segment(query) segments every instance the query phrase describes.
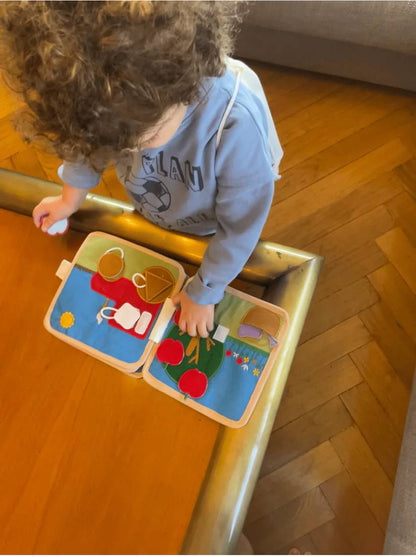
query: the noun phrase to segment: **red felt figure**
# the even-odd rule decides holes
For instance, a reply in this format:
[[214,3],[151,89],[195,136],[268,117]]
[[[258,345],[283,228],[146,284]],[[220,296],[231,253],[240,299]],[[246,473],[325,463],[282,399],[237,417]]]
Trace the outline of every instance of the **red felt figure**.
[[184,348],[181,342],[173,339],[167,338],[160,344],[156,352],[156,356],[159,361],[163,363],[167,363],[170,365],[179,365],[183,361],[184,355]]
[[206,375],[195,368],[193,368],[185,372],[179,379],[178,386],[181,392],[193,398],[198,398],[202,397],[205,393],[208,385],[208,379]]

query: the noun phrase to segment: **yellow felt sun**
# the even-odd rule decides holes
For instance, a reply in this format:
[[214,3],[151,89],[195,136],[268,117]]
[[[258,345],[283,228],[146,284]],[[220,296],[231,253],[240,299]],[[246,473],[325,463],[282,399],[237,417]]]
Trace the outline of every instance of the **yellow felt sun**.
[[73,314],[70,312],[65,312],[61,315],[60,320],[60,324],[63,328],[67,329],[73,326],[75,320]]

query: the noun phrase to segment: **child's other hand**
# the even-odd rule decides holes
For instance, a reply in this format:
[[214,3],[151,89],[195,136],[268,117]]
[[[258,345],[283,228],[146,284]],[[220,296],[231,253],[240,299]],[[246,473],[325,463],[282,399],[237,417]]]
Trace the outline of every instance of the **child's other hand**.
[[74,212],[73,209],[66,204],[61,196],[57,196],[55,197],[48,197],[43,199],[34,209],[32,215],[35,226],[45,232],[56,222],[69,217]]
[[198,335],[204,338],[208,337],[210,331],[212,331],[214,327],[214,305],[199,305],[191,300],[184,290],[183,290],[172,298],[173,305],[181,305],[181,311],[179,323],[179,326],[182,331],[187,332],[190,336],[194,336]]

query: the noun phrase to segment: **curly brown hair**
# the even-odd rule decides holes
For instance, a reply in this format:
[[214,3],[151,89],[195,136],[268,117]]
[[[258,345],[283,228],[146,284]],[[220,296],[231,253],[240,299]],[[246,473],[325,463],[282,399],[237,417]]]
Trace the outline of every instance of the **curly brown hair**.
[[88,159],[95,168],[104,168],[108,160],[124,149],[136,147],[140,137],[154,125],[170,107],[180,103],[189,104],[197,99],[202,77],[223,75],[224,69],[224,56],[230,52],[239,9],[235,2],[198,1],[194,2],[148,1],[131,2],[97,1],[22,1],[0,3],[0,57],[8,85],[23,96],[27,108],[19,116],[16,127],[29,142],[42,138],[52,145],[58,156],[67,160]]

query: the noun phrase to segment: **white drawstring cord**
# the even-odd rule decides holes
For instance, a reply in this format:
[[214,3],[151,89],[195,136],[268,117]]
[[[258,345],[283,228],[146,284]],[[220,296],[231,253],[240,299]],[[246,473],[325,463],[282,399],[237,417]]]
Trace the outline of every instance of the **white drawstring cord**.
[[242,70],[241,68],[238,68],[236,72],[236,82],[233,93],[230,100],[226,110],[224,114],[218,129],[216,141],[216,147],[218,148],[221,138],[222,132],[229,114],[232,108],[238,93],[241,78]]

